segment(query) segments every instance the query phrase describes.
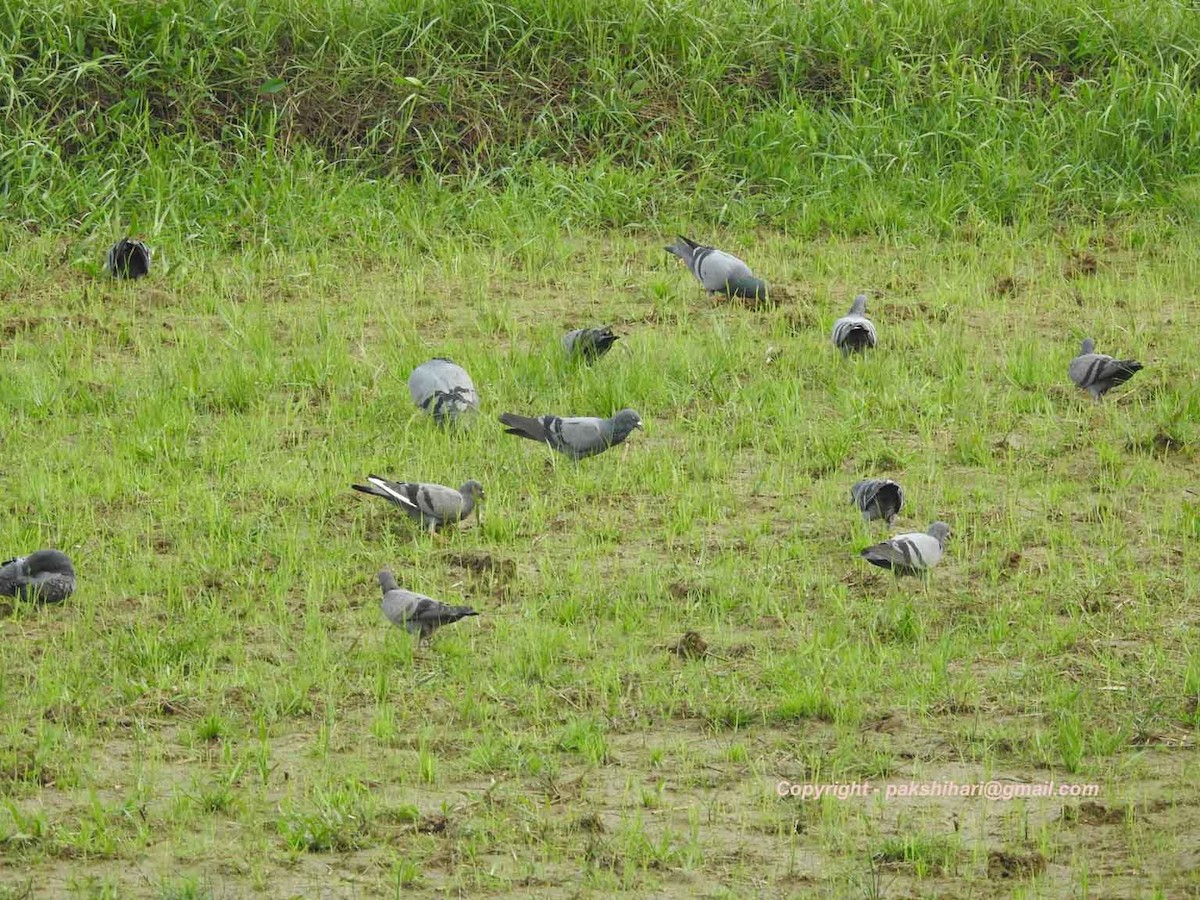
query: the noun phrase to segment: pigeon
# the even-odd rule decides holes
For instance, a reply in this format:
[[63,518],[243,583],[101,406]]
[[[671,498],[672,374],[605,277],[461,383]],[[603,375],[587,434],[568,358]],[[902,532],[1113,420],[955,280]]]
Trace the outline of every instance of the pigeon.
[[832,334],[832,340],[835,346],[839,348],[845,357],[852,352],[859,352],[876,346],[876,332],[874,324],[865,316],[867,298],[865,294],[859,294],[854,300],[848,314],[835,322]]
[[945,543],[950,533],[949,525],[939,521],[931,524],[926,533],[914,532],[901,534],[861,551],[861,556],[873,565],[890,570],[898,577],[904,575],[922,575],[938,563],[942,557]]
[[467,481],[458,490],[438,484],[394,482],[369,474],[368,485],[352,484],[354,490],[386,499],[404,509],[407,514],[423,526],[427,526],[431,533],[439,528],[467,518],[475,508],[476,502],[485,498],[484,489],[478,481]]
[[563,344],[568,357],[578,357],[587,362],[592,362],[607,353],[619,336],[613,333],[611,326],[600,328],[596,327],[576,329],[569,332],[563,337]]
[[1112,388],[1124,383],[1145,366],[1134,359],[1117,360],[1110,356],[1094,352],[1095,343],[1093,339],[1089,338],[1082,341],[1080,354],[1072,360],[1069,366],[1069,377],[1081,389],[1086,389],[1094,400],[1100,400],[1102,396]]
[[887,479],[865,479],[857,482],[850,488],[851,502],[856,504],[862,513],[864,521],[869,522],[875,519],[884,519],[889,525],[895,519],[903,504],[904,495],[901,486],[894,481]]
[[467,606],[450,606],[426,596],[399,588],[392,571],[384,569],[377,574],[383,593],[381,605],[386,618],[396,626],[405,628],[411,635],[419,635],[418,644],[428,638],[443,625],[452,624],[466,617],[479,615],[476,611]]
[[48,603],[62,602],[74,592],[76,581],[72,563],[66,554],[58,550],[49,549],[37,551],[27,556],[10,559],[0,564],[0,595]]
[[717,249],[699,244],[680,235],[678,241],[664,249],[682,259],[707,292],[747,298],[765,298],[768,292],[766,284],[754,276],[748,266],[741,259]]
[[533,418],[505,412],[499,418],[508,433],[544,443],[577,461],[600,453],[626,440],[633,430],[643,428],[641,417],[632,409],[622,409],[610,418],[586,417],[561,417],[550,415]]
[[408,379],[410,393],[415,404],[430,413],[438,425],[444,425],[448,422],[458,422],[464,419],[467,413],[478,410],[479,400],[474,385],[466,371],[449,359],[438,357],[425,362],[413,370]]
[[151,251],[145,243],[134,239],[124,238],[115,243],[109,250],[107,256],[107,267],[112,277],[135,279],[141,278],[149,273],[151,257]]

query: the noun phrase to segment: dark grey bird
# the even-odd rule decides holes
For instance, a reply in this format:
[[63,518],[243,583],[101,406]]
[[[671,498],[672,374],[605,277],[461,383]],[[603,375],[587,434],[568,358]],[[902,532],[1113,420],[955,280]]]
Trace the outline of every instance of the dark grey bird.
[[614,334],[611,326],[574,329],[563,336],[563,345],[568,357],[577,357],[587,362],[592,362],[607,353],[614,343],[619,339],[619,335]]
[[399,482],[390,481],[373,475],[368,475],[368,485],[352,484],[353,490],[383,498],[400,507],[411,517],[432,532],[445,526],[456,523],[468,517],[476,508],[476,503],[484,498],[484,489],[478,481],[470,480],[457,489],[438,484]]
[[563,417],[548,415],[535,418],[505,412],[498,418],[506,427],[506,433],[545,443],[555,450],[577,461],[600,453],[623,442],[634,430],[643,428],[641,417],[632,409],[622,409],[610,418],[588,417]]
[[421,594],[402,589],[398,585],[392,572],[386,569],[379,572],[378,577],[383,593],[381,604],[383,612],[389,621],[418,637],[418,643],[428,639],[436,630],[445,625],[454,623],[466,617],[479,615],[476,611],[467,606],[451,606]]
[[922,576],[938,563],[943,555],[945,543],[950,533],[949,526],[944,522],[939,521],[931,524],[926,533],[912,532],[898,535],[861,551],[861,556],[874,566],[892,570],[897,577],[904,575]]
[[1087,390],[1094,400],[1099,400],[1111,389],[1126,382],[1145,366],[1134,359],[1118,360],[1110,356],[1094,352],[1095,342],[1090,337],[1082,342],[1079,355],[1072,360],[1069,367],[1069,377],[1081,389]]
[[699,244],[680,235],[675,243],[664,248],[684,261],[706,291],[747,298],[765,299],[768,294],[767,284],[755,277],[745,262],[730,254],[712,247]]
[[150,269],[151,251],[145,243],[135,239],[123,238],[115,243],[108,251],[106,264],[111,276],[119,278],[137,279],[147,275]]
[[75,572],[69,556],[58,550],[46,549],[0,563],[0,596],[16,597],[21,599],[47,603],[61,603],[74,592],[76,584]]
[[439,357],[430,360],[415,368],[408,378],[408,385],[414,403],[432,415],[436,423],[440,425],[465,421],[467,415],[478,410],[479,398],[471,378],[464,369],[448,359]]
[[832,334],[832,341],[845,357],[852,352],[859,352],[876,346],[877,339],[875,326],[865,314],[867,298],[865,294],[860,294],[854,300],[848,314],[838,319],[835,323]]
[[883,518],[888,524],[892,523],[902,507],[904,498],[903,490],[899,484],[889,479],[863,479],[853,485],[850,492],[851,502],[856,504],[866,522]]

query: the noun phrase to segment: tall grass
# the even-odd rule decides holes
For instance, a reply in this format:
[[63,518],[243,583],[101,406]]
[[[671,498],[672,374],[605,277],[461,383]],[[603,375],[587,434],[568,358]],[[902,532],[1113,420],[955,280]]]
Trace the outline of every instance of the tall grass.
[[1186,180],[1200,163],[1197,55],[1200,20],[1185,4],[1163,0],[1141,4],[907,0],[801,4],[715,0],[484,0],[250,0],[233,4],[207,0],[33,0],[0,8],[0,172],[9,220],[195,234],[222,245],[248,240],[301,245],[322,239],[331,224],[363,244],[451,229],[465,234],[504,227],[638,227],[669,218],[849,233],[919,227],[945,230],[973,220],[1007,222],[1118,215],[1150,205],[1186,212],[1193,196]]

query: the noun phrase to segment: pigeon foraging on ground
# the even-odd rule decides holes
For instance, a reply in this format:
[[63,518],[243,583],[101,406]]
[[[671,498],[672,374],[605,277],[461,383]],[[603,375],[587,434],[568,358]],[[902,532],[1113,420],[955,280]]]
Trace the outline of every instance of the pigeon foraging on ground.
[[58,603],[68,598],[75,591],[76,581],[73,565],[66,554],[58,550],[38,550],[26,556],[8,560],[0,565],[0,595],[46,603]]
[[684,261],[706,291],[751,299],[768,297],[767,284],[755,277],[745,262],[738,258],[721,250],[699,244],[683,236],[679,236],[677,242],[664,248]]
[[409,634],[418,636],[418,643],[427,639],[440,627],[454,623],[466,617],[479,615],[476,611],[466,606],[451,606],[426,596],[402,589],[398,585],[392,572],[386,569],[379,572],[378,577],[383,593],[381,605],[386,618],[396,626],[404,628]]
[[430,360],[415,368],[408,378],[408,386],[414,403],[431,414],[438,425],[465,421],[467,415],[478,410],[479,398],[471,379],[464,369],[448,359],[439,357]]
[[613,332],[611,327],[592,327],[572,330],[563,336],[563,343],[567,356],[573,358],[579,358],[587,362],[592,362],[605,354],[620,337]]
[[872,565],[891,570],[897,577],[905,575],[923,576],[941,560],[950,530],[946,523],[938,521],[931,524],[926,533],[914,532],[901,534],[861,551],[861,556]]
[[610,418],[586,417],[563,417],[548,415],[535,418],[505,412],[498,418],[506,427],[506,433],[545,443],[553,449],[577,461],[600,453],[623,442],[634,430],[643,428],[641,417],[632,409],[623,409]]
[[904,494],[900,485],[889,479],[863,479],[851,486],[851,502],[856,504],[866,522],[881,518],[891,525],[903,505]]
[[112,276],[119,278],[138,279],[150,273],[151,251],[144,242],[128,238],[123,238],[115,243],[109,250],[107,255],[106,266]]
[[400,507],[412,518],[431,532],[467,518],[476,508],[476,502],[485,498],[484,489],[478,481],[470,480],[456,490],[439,484],[394,482],[370,474],[367,485],[351,484],[354,490],[383,498]]
[[1087,390],[1094,400],[1099,400],[1111,389],[1126,382],[1143,368],[1143,364],[1133,359],[1119,360],[1107,355],[1094,352],[1095,343],[1093,339],[1089,338],[1082,341],[1080,354],[1072,360],[1069,366],[1069,377],[1081,389]]
[[855,298],[847,315],[840,318],[835,322],[832,334],[832,343],[846,356],[853,352],[861,352],[869,348],[874,348],[877,342],[875,325],[865,315],[867,297],[863,293]]

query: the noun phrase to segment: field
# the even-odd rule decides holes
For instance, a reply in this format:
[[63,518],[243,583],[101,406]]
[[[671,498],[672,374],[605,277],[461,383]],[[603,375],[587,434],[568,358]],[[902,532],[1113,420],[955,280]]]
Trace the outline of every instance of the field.
[[[1200,27],[1181,5],[861,3],[773,11],[744,0],[659,8],[639,1],[371,4],[367,22],[326,0],[32,3],[0,10],[0,486],[0,558],[54,545],[75,559],[80,589],[64,606],[5,605],[0,627],[0,897],[376,897],[407,893],[470,896],[1175,897],[1200,895],[1200,655],[1200,379],[1200,239],[1193,173],[1200,169]],[[926,582],[894,579],[857,556],[890,529],[865,525],[848,500],[851,483],[872,474],[900,480],[908,500],[891,533],[950,523],[947,557]],[[609,414],[628,405],[646,422],[624,445],[578,464],[502,432],[499,413]],[[433,537],[350,485],[369,474],[487,488],[480,518]],[[412,405],[405,382],[414,365],[441,354],[466,366],[482,394],[482,414],[467,429],[444,433]],[[738,253],[773,286],[768,304],[709,297],[663,247],[680,231]],[[420,646],[382,618],[375,572],[387,565],[405,586],[482,612]],[[1097,405],[1068,382],[1066,367],[1083,337],[1146,368]],[[832,325],[861,291],[881,335],[875,352],[843,361],[828,340]],[[116,282],[100,269],[109,242],[131,231],[157,250],[149,279]],[[994,783],[1009,793],[1050,782],[1087,794],[1001,798],[898,795],[905,785]],[[606,323],[623,336],[594,366],[568,363],[558,342],[566,329]],[[867,782],[872,796],[780,797],[782,787]]]

